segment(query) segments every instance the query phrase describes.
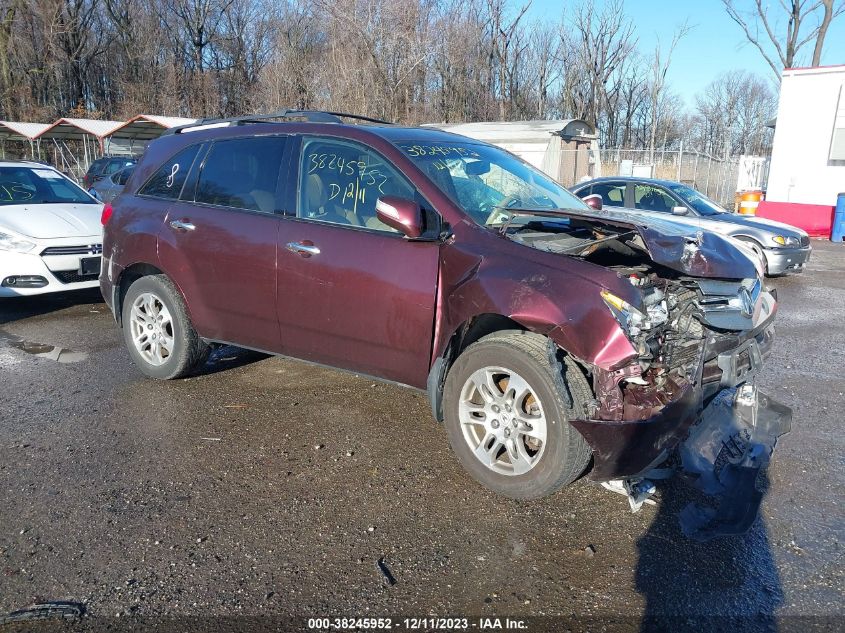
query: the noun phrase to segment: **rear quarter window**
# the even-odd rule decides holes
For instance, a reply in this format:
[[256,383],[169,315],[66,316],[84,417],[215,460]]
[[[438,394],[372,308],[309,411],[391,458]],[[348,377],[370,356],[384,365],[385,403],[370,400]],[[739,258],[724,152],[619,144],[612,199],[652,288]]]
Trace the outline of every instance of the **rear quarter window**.
[[103,159],[96,160],[89,166],[88,173],[94,175],[99,175],[102,171],[107,160]]
[[132,161],[127,159],[122,159],[120,160],[114,160],[109,162],[104,172],[107,176],[115,173],[121,169],[132,164]]
[[192,165],[199,151],[200,143],[184,149],[163,164],[139,190],[137,194],[166,199],[177,199],[180,195]]

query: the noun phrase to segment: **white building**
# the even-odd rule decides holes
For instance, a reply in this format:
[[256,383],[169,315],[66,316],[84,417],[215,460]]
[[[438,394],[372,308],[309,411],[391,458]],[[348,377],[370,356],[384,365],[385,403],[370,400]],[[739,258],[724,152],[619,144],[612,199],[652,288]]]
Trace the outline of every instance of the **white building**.
[[499,146],[515,154],[566,186],[572,185],[587,177],[595,177],[601,175],[597,138],[592,127],[584,121],[576,119],[569,120],[488,122],[430,125],[441,129]]
[[825,67],[786,69],[783,73],[766,199],[759,213],[763,216],[782,220],[812,231],[816,235],[829,235],[832,212],[840,192],[845,192],[845,65]]

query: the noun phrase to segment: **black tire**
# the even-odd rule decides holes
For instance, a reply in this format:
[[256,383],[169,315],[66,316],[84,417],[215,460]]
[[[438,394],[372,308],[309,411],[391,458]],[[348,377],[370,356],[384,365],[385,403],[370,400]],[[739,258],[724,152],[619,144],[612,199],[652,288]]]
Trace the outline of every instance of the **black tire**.
[[[464,350],[447,373],[443,399],[445,423],[452,448],[464,468],[482,485],[502,495],[517,499],[529,499],[547,496],[575,480],[590,463],[591,450],[583,438],[568,422],[583,415],[585,404],[593,398],[586,378],[574,362],[567,357],[552,360],[549,355],[548,339],[532,333],[512,330],[494,333],[484,337]],[[540,400],[547,422],[546,445],[536,464],[525,474],[501,474],[489,468],[478,459],[464,438],[459,417],[459,402],[463,387],[475,371],[485,367],[505,367],[520,375]]]
[[[131,284],[125,296],[122,306],[122,320],[124,340],[133,361],[144,374],[154,378],[166,380],[184,377],[191,374],[204,364],[209,352],[209,346],[199,337],[190,320],[183,300],[179,291],[165,275],[150,275],[138,279]],[[173,350],[165,362],[159,365],[152,364],[141,355],[133,342],[130,324],[132,306],[135,300],[144,293],[153,293],[170,312],[172,320]]]

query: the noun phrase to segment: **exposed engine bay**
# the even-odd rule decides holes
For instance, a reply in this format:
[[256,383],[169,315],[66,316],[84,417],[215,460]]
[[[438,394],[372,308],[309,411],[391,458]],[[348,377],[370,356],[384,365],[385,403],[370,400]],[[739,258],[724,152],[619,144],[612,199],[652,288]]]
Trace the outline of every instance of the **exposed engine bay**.
[[[754,330],[756,309],[768,315],[773,306],[760,298],[764,288],[758,278],[731,281],[704,279],[685,274],[654,262],[638,230],[590,220],[570,219],[566,222],[532,222],[515,229],[510,236],[513,240],[541,250],[578,257],[613,270],[641,291],[643,305],[633,306],[608,293],[603,293],[606,303],[639,353],[636,363],[614,371],[592,368],[596,403],[589,417],[607,421],[644,420],[658,413],[688,386],[699,383],[713,386],[705,396],[712,395],[721,387],[734,386],[752,377],[771,345],[771,333],[762,333],[756,349],[747,349],[732,366],[718,360],[719,354],[735,346],[738,332]],[[696,241],[687,241],[684,252],[691,258],[696,258]]]
[[[608,487],[627,492],[632,508],[642,506],[642,491],[654,489],[649,480],[657,467],[669,464],[713,501],[708,508],[692,504],[681,515],[682,530],[692,538],[702,539],[745,532],[753,522],[763,495],[756,487],[757,473],[766,466],[778,437],[790,429],[792,411],[761,394],[750,383],[771,349],[776,302],[752,267],[729,265],[740,260],[723,244],[707,249],[708,233],[672,234],[622,222],[566,215],[561,219],[536,219],[505,229],[508,238],[536,249],[582,259],[614,271],[638,290],[643,302],[635,306],[605,290],[602,297],[638,355],[629,365],[609,370],[591,364],[584,367],[592,379],[595,397],[583,419],[571,422],[594,449],[594,467],[589,477],[604,482],[622,471],[629,476]],[[639,447],[643,459],[629,457],[631,445]],[[624,448],[617,454],[605,448],[615,443]]]

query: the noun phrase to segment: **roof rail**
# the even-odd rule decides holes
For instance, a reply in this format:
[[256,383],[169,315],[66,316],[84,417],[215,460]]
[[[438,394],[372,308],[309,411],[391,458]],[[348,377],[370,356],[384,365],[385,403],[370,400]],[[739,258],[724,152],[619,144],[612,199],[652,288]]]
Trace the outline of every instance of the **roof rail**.
[[310,110],[295,110],[287,109],[265,114],[247,115],[229,118],[205,118],[189,124],[172,128],[165,131],[162,135],[175,134],[192,129],[206,126],[239,125],[272,121],[278,119],[291,120],[302,119],[309,122],[322,123],[333,123],[338,124],[343,123],[343,119],[353,119],[377,124],[392,125],[391,122],[366,116],[347,113]]

